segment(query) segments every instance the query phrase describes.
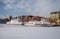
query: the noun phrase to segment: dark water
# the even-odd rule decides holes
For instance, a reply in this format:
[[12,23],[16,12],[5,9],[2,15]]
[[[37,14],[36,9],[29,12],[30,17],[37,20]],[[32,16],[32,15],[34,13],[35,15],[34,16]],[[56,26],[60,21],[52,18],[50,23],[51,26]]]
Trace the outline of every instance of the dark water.
[[18,25],[10,25],[0,24],[0,39],[60,39],[60,27],[29,27]]

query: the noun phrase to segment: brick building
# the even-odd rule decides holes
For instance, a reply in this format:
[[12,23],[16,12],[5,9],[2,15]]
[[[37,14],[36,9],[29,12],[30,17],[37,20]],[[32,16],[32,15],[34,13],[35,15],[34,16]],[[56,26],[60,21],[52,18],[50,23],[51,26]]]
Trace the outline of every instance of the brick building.
[[22,20],[22,22],[26,22],[33,21],[40,21],[41,19],[41,17],[37,16],[24,16],[20,17]]

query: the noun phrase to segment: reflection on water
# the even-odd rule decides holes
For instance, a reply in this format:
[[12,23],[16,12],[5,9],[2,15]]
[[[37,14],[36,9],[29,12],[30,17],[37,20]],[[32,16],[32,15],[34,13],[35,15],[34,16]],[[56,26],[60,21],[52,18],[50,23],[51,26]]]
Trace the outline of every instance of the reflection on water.
[[58,27],[25,27],[27,26],[23,27],[19,27],[22,25],[15,26],[17,25],[12,26],[14,25],[0,25],[0,39],[60,39],[60,28]]

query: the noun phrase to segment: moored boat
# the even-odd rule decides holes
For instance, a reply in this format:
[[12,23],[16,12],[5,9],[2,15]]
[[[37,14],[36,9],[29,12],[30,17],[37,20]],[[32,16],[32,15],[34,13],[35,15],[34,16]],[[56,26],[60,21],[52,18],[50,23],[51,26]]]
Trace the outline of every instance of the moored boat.
[[22,24],[22,22],[20,22],[16,19],[11,19],[11,21],[8,21],[7,24]]
[[50,23],[47,21],[30,21],[25,24],[23,25],[30,25],[28,26],[32,25],[36,26],[34,25],[43,26],[47,26],[51,27],[55,25],[54,23]]

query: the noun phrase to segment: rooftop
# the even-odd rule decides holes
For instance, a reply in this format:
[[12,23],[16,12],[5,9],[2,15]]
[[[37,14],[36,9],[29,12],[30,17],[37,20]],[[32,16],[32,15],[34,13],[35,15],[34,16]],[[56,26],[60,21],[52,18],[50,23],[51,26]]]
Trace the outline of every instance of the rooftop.
[[51,12],[51,14],[54,14],[59,13],[60,15],[60,11],[54,11],[56,12]]

